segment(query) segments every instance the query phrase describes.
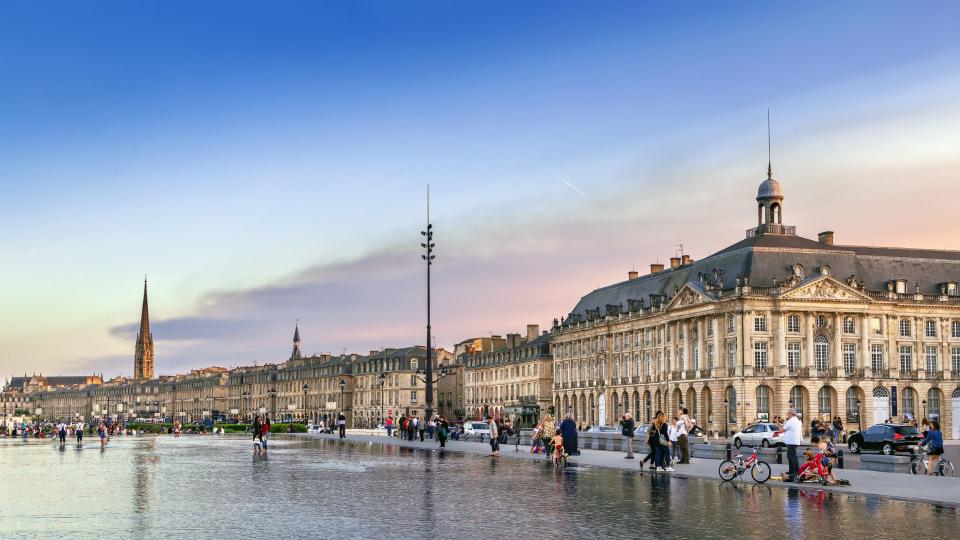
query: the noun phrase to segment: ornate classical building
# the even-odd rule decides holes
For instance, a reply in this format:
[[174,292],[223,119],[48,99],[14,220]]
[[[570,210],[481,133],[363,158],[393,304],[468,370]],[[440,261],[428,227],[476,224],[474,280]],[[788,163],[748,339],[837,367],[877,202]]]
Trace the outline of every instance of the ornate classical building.
[[820,233],[817,241],[796,236],[795,228],[783,224],[783,190],[769,172],[757,191],[757,226],[746,231],[746,238],[696,262],[686,256],[671,259],[670,268],[652,264],[649,276],[630,272],[628,280],[589,292],[551,331],[554,364],[553,406],[591,424],[611,424],[626,410],[647,422],[657,409],[672,413],[683,404],[708,432],[732,431],[754,421],[784,414],[789,406],[800,410],[807,426],[813,417],[841,417],[847,429],[905,417],[939,417],[947,437],[960,438],[960,291],[960,251],[836,245],[833,232]]
[[549,344],[552,336],[546,332],[539,334],[539,325],[528,325],[526,337],[519,334],[508,334],[505,345],[498,349],[461,355],[457,361],[465,367],[464,384],[464,395],[467,418],[481,418],[490,413],[498,417],[510,418],[522,426],[528,427],[534,425],[551,407],[553,370]]

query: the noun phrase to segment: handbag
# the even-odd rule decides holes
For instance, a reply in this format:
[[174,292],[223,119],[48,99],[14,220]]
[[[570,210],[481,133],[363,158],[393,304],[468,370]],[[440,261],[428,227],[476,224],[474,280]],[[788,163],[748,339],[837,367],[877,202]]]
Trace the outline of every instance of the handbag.
[[666,437],[665,437],[661,434],[658,441],[660,445],[665,447],[669,445],[669,442]]

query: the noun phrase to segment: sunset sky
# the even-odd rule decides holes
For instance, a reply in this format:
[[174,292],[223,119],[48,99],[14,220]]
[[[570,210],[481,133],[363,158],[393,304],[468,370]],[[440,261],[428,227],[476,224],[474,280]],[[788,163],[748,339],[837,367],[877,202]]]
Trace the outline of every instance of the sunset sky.
[[767,108],[772,116],[774,175],[785,188],[784,220],[808,238],[832,228],[838,243],[960,249],[957,197],[960,177],[960,3],[954,2],[682,2],[205,2],[5,2],[0,23],[0,223],[1,230],[0,379],[21,373],[131,375],[144,274],[148,274],[158,374],[211,365],[227,366],[280,361],[289,356],[294,325],[299,318],[305,352],[360,352],[424,342],[424,270],[419,251],[428,183],[436,238],[433,328],[440,347],[474,336],[509,333],[566,314],[583,294],[675,255],[679,244],[696,259],[738,241],[755,221],[756,187],[767,176]]

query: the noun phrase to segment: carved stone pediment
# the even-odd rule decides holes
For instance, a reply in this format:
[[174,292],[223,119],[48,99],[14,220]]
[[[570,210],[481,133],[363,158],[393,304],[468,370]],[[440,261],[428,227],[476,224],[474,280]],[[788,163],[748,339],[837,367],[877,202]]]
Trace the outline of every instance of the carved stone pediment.
[[670,302],[667,307],[670,309],[680,307],[684,307],[711,302],[711,299],[688,284],[682,288]]
[[870,297],[845,284],[827,276],[823,276],[819,278],[790,290],[781,295],[781,299],[814,300],[826,300],[856,302],[871,301]]

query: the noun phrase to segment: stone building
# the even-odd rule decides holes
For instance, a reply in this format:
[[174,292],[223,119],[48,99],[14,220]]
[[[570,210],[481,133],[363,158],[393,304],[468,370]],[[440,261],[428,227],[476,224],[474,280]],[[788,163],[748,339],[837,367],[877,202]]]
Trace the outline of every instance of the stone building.
[[[427,356],[426,347],[420,345],[402,348],[386,348],[380,351],[373,351],[355,364],[356,392],[354,403],[357,413],[357,427],[373,427],[381,423],[381,417],[392,415],[395,419],[402,415],[424,416],[426,407],[425,398],[425,382],[422,374]],[[448,363],[452,357],[451,353],[441,348],[437,348],[432,350],[434,377],[438,376],[441,365]],[[379,384],[383,373],[383,387]]]
[[960,438],[960,316],[960,251],[835,245],[833,232],[822,232],[816,241],[797,236],[794,227],[783,224],[783,190],[769,172],[757,193],[757,226],[746,231],[746,238],[696,262],[688,256],[672,258],[670,268],[652,264],[649,276],[630,272],[627,280],[589,292],[551,331],[554,363],[554,406],[588,424],[612,424],[626,410],[647,422],[656,410],[674,411],[683,404],[708,432],[732,431],[754,421],[784,414],[790,405],[800,410],[806,427],[813,417],[841,417],[848,430],[902,417],[938,417],[948,438]]
[[549,344],[552,336],[548,333],[540,334],[538,325],[528,325],[526,337],[519,334],[508,334],[504,347],[495,350],[461,355],[457,361],[465,367],[464,394],[466,418],[481,418],[489,414],[499,417],[508,417],[524,427],[534,425],[543,414],[549,411],[551,404],[553,376],[552,360]]

